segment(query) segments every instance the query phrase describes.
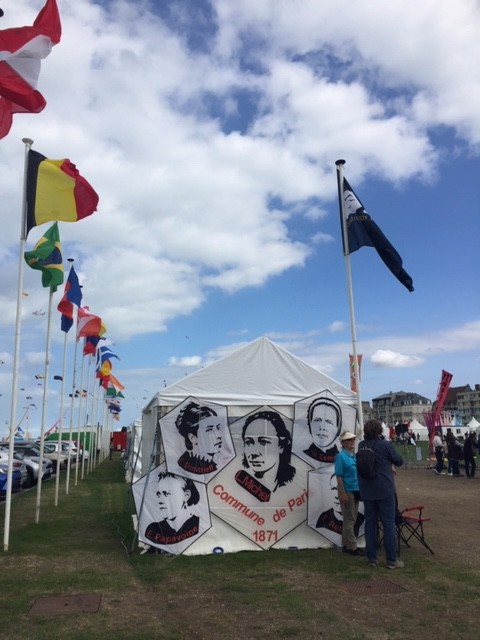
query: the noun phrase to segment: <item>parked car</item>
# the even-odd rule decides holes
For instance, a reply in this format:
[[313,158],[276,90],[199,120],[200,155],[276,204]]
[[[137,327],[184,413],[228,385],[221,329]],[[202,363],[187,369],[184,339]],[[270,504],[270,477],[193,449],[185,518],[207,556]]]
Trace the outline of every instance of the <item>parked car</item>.
[[[23,455],[23,459],[27,468],[28,477],[27,486],[33,486],[38,482],[39,474],[40,450],[38,446],[34,442],[22,441],[18,441],[14,443],[14,451]],[[43,462],[42,480],[46,480],[52,476],[54,472],[53,462],[47,458],[44,457]],[[2,446],[4,450],[9,448],[8,442]]]
[[[4,496],[6,494],[8,485],[8,465],[0,464],[0,496]],[[19,469],[14,468],[12,471],[12,478],[13,482],[12,487],[12,492],[19,491],[21,488],[21,473]]]
[[[14,469],[18,469],[21,474],[21,486],[24,487],[28,486],[28,474],[27,467],[23,458],[22,454],[14,451],[12,465]],[[2,466],[7,465],[8,469],[9,451],[10,450],[0,449],[0,463]]]
[[55,472],[56,472],[58,468],[63,469],[67,469],[68,465],[68,461],[69,457],[68,452],[61,451],[60,453],[58,450],[58,446],[55,446],[56,443],[52,442],[45,442],[44,447],[44,457],[49,459],[53,461]]
[[[69,446],[69,442],[62,440],[59,444],[58,440],[45,440],[44,447],[48,447],[50,455],[52,455],[52,453],[59,454],[65,458],[68,463],[68,457],[70,457],[70,463],[73,464],[76,462],[76,449],[75,445]],[[39,440],[36,445],[40,446]],[[65,464],[65,468],[68,466]]]

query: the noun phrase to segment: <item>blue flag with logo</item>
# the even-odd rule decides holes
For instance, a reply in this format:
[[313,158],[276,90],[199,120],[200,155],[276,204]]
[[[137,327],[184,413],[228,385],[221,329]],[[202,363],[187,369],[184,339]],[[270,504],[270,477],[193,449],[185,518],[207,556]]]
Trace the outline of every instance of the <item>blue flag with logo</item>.
[[411,293],[414,289],[412,278],[404,269],[402,260],[399,254],[367,212],[346,179],[343,179],[343,194],[346,216],[346,222],[349,254],[364,246],[374,247],[385,264],[395,276]]

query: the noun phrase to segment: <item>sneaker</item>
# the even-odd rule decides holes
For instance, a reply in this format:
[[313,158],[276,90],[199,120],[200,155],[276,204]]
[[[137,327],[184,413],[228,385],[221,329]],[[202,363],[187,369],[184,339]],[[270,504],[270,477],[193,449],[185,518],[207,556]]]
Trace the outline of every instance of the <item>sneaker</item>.
[[378,561],[376,560],[368,560],[368,566],[373,567],[377,567],[378,565]]
[[448,476],[453,476],[453,473],[452,472],[448,472]]
[[404,562],[400,560],[398,560],[394,563],[391,563],[387,564],[387,568],[391,569],[395,569],[404,568]]
[[440,472],[436,469],[434,467],[433,471],[436,475],[440,475]]

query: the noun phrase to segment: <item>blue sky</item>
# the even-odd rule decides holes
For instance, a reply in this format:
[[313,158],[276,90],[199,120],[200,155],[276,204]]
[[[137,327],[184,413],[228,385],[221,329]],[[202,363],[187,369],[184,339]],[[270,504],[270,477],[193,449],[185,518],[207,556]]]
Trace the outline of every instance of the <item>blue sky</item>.
[[[388,271],[372,248],[363,248],[351,256],[358,352],[363,354],[362,393],[364,401],[390,391],[414,391],[434,400],[443,368],[453,373],[453,386],[480,383],[480,303],[478,294],[480,71],[471,61],[480,60],[480,8],[473,1],[420,0],[406,12],[401,0],[348,3],[270,1],[104,2],[58,0],[63,26],[62,40],[42,64],[38,87],[48,104],[39,115],[16,115],[9,135],[0,141],[0,176],[2,233],[0,295],[0,437],[7,429],[10,410],[24,150],[21,138],[31,137],[36,150],[51,158],[70,158],[100,194],[99,212],[77,224],[59,223],[64,256],[74,258],[87,306],[103,318],[119,358],[112,371],[126,387],[121,421],[116,425],[131,424],[156,390],[263,334],[347,386],[351,338],[347,291],[338,209],[335,160],[345,158],[345,176],[372,217],[399,252],[416,290],[410,294]],[[48,292],[41,288],[39,274],[26,268],[22,304],[21,360],[17,417],[31,402],[29,428],[38,433],[44,391],[34,375],[44,372],[46,316]],[[53,316],[46,427],[59,418],[59,389],[52,376],[62,371],[63,337],[56,312]],[[43,1],[18,0],[5,6],[0,28],[33,23]],[[67,387],[71,382],[74,337],[69,333]],[[32,229],[26,245],[29,250],[48,226]]]

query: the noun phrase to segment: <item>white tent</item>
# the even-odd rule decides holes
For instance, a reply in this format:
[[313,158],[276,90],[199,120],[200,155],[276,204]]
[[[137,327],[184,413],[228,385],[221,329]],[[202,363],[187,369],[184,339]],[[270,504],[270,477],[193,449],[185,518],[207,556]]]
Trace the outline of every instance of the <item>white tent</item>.
[[479,427],[480,429],[480,422],[477,421],[475,417],[472,417],[468,424],[467,425],[468,429],[472,431],[476,431]]
[[[165,458],[161,437],[153,449],[160,420],[189,397],[197,398],[206,403],[212,403],[225,406],[228,410],[229,425],[260,407],[270,407],[290,420],[294,419],[295,403],[325,391],[342,404],[356,407],[356,394],[349,389],[267,339],[261,337],[214,363],[189,375],[155,394],[143,411],[142,420],[142,445],[143,475],[148,473],[148,465],[152,458],[152,452],[156,453],[155,464],[164,465]],[[215,553],[220,549],[224,552],[245,549],[258,550],[259,545],[251,542],[243,535],[230,526],[228,521],[212,514],[212,527],[189,547],[184,553],[188,554]],[[269,546],[280,548],[299,547],[312,548],[330,545],[304,522],[293,531],[282,534],[277,543]],[[311,467],[301,459],[296,458],[297,476],[306,478]],[[291,510],[304,508],[300,495],[295,505],[290,505]],[[224,478],[221,473],[208,486],[215,484],[219,487]],[[272,533],[263,531],[257,533],[262,536]],[[347,427],[350,431],[355,428],[354,423]],[[279,519],[283,510],[278,508]],[[148,486],[148,479],[142,482]],[[210,501],[215,497],[210,493]]]
[[429,439],[428,428],[420,423],[415,417],[409,424],[409,429],[415,436],[417,440],[422,441],[428,441]]
[[185,377],[178,382],[164,388],[153,397],[143,410],[142,427],[143,460],[148,461],[159,417],[181,402],[189,396],[200,397],[203,401],[227,405],[230,418],[239,417],[247,413],[252,406],[270,405],[292,418],[294,403],[325,389],[329,389],[339,400],[354,407],[357,396],[349,389],[264,337],[261,337],[223,358]]

